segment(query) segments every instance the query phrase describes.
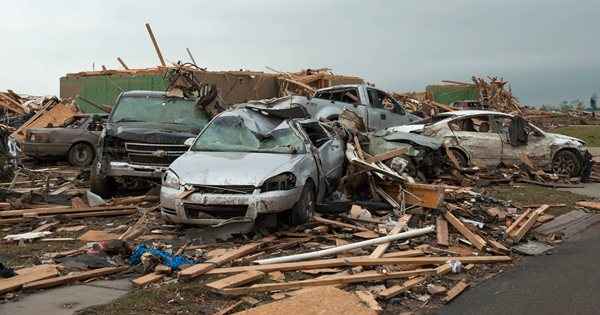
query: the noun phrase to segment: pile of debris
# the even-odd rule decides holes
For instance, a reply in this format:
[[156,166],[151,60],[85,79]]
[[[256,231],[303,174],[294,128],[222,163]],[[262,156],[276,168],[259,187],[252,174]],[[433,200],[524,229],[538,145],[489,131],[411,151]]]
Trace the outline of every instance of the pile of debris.
[[308,69],[293,73],[291,72],[282,72],[276,71],[281,74],[278,78],[279,82],[279,96],[298,95],[309,97],[313,95],[316,90],[336,85],[345,84],[359,84],[364,82],[361,78],[357,77],[336,75],[329,68],[323,68],[319,69]]
[[52,103],[56,102],[56,98],[48,96],[32,96],[20,95],[11,90],[7,90],[7,92],[0,92],[0,124],[4,124],[13,127],[18,127],[25,121],[35,113]]

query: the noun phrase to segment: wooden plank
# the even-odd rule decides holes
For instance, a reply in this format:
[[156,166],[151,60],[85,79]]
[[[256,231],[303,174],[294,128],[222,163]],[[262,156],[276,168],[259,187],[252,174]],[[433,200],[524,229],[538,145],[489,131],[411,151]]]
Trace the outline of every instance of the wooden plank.
[[21,216],[27,214],[45,215],[52,214],[69,214],[73,213],[96,212],[116,210],[129,210],[134,209],[135,211],[135,206],[105,206],[103,207],[93,207],[83,208],[63,207],[37,208],[16,210],[0,211],[0,217],[4,217]]
[[41,289],[53,287],[65,284],[97,277],[103,276],[120,272],[127,270],[129,268],[126,266],[121,266],[119,267],[106,267],[88,271],[80,272],[59,277],[28,283],[23,286],[24,289]]
[[[194,265],[187,268],[179,272],[179,277],[190,278],[194,278],[206,273],[214,269],[219,266],[247,255],[256,251],[265,243],[270,241],[265,239],[265,241],[258,243],[249,244],[241,246],[237,249],[230,251],[216,258],[207,260],[206,262]],[[271,241],[275,238],[270,238]]]
[[347,266],[364,266],[387,265],[436,265],[445,264],[448,260],[455,259],[460,261],[464,264],[473,263],[492,263],[507,262],[511,261],[511,257],[507,256],[463,256],[455,257],[449,256],[443,257],[410,257],[388,258],[371,258],[367,257],[351,257],[295,262],[272,264],[243,266],[213,269],[204,272],[208,274],[222,274],[243,272],[252,270],[265,272],[278,271],[288,271],[317,269]]
[[404,154],[408,151],[407,148],[399,148],[371,157],[367,158],[366,162],[369,163],[373,163],[387,160],[400,156]]
[[0,279],[0,295],[8,292],[15,291],[21,289],[25,285],[29,283],[58,276],[58,271],[55,265],[38,265],[40,266],[35,266],[26,270],[16,271],[18,275],[13,277],[4,279]]
[[509,234],[510,234],[516,229],[524,223],[525,221],[529,216],[531,214],[532,210],[527,210],[524,212],[506,229],[506,233]]
[[428,278],[425,277],[419,277],[412,279],[408,280],[401,285],[397,285],[391,286],[391,287],[381,291],[378,295],[380,297],[384,299],[388,299],[394,297],[415,287],[423,282]]
[[[406,227],[408,222],[411,218],[413,216],[409,214],[405,214],[399,218],[397,223],[395,227],[387,234],[390,235],[394,235],[399,233]],[[383,255],[390,245],[392,243],[388,242],[387,243],[379,244],[376,248],[369,256],[371,258],[379,258]]]
[[[102,217],[119,216],[136,214],[137,213],[137,209],[129,209],[127,210],[120,210],[104,211],[94,212],[76,213],[66,214],[60,215],[68,218],[73,218],[96,217]],[[46,217],[45,215],[44,218]],[[48,216],[51,217],[53,216]]]
[[518,242],[520,241],[533,226],[537,221],[538,217],[544,213],[549,207],[548,205],[542,205],[532,213],[522,225],[515,230],[512,230],[509,235],[513,241]]
[[119,239],[119,235],[117,234],[110,233],[103,231],[94,230],[90,230],[85,233],[79,237],[79,240],[86,242],[96,242],[101,241],[114,240]]
[[206,284],[206,287],[211,290],[217,292],[225,288],[231,287],[235,287],[243,285],[257,280],[263,278],[267,274],[259,271],[247,271],[242,273],[237,274]]
[[449,211],[445,211],[444,214],[445,219],[462,235],[474,245],[478,250],[482,250],[488,243],[482,238],[474,233]]
[[372,233],[372,230],[362,227],[355,225],[345,223],[327,219],[324,218],[319,216],[313,216],[313,221],[320,223],[338,227],[361,231],[371,231]]
[[576,202],[576,205],[582,207],[588,208],[591,209],[600,210],[600,202],[595,202],[583,201],[579,201],[581,202]]
[[444,303],[448,303],[449,302],[462,293],[469,285],[464,279],[459,282],[453,287],[449,290],[448,291],[446,297],[443,298]]
[[153,272],[137,278],[133,279],[132,282],[135,286],[142,287],[148,284],[158,282],[163,279],[166,275],[162,273],[154,272]]
[[149,23],[145,23],[145,25],[153,45],[158,56],[162,67],[166,67],[166,63],[165,62],[162,54],[157,41],[156,39]]
[[369,272],[352,275],[342,276],[338,276],[327,278],[293,281],[282,283],[277,283],[257,284],[249,287],[231,288],[222,289],[222,293],[226,294],[237,295],[261,292],[267,292],[271,291],[306,287],[317,286],[323,286],[345,284],[363,282],[381,281],[389,279],[404,278],[417,275],[431,274],[435,273],[435,269],[419,269],[415,270],[395,272],[391,272],[386,274],[381,274]]
[[25,130],[32,128],[45,128],[50,124],[56,127],[64,125],[65,122],[73,117],[77,112],[76,107],[71,103],[59,103],[49,102],[49,104],[39,111],[30,119],[18,128],[18,129],[10,135],[17,139],[18,142],[23,142],[25,138]]
[[437,244],[440,245],[445,246],[449,246],[449,245],[448,223],[447,222],[443,217],[439,216],[436,219],[436,224]]

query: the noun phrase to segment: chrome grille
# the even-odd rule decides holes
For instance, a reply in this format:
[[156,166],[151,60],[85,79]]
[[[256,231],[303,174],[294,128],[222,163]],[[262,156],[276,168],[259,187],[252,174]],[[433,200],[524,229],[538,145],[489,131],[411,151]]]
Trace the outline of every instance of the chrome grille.
[[173,162],[178,157],[188,150],[185,145],[171,144],[158,144],[125,142],[125,148],[130,162],[135,164],[150,165],[167,166]]
[[198,185],[194,185],[194,190],[196,193],[213,194],[252,194],[256,188],[251,185],[232,185],[218,186]]

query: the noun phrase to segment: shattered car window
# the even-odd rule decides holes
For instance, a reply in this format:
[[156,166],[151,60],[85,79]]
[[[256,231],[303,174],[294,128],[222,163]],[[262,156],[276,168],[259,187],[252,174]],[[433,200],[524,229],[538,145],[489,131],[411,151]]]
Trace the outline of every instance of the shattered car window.
[[304,153],[304,144],[301,138],[298,137],[285,120],[275,128],[267,133],[261,133],[251,130],[246,124],[243,118],[236,116],[222,116],[215,119],[200,136],[192,147],[191,151],[209,151],[232,152],[249,152],[282,153],[289,154]]
[[111,122],[143,122],[173,124],[190,126],[201,130],[209,121],[209,117],[207,113],[196,108],[194,101],[189,99],[160,97],[141,97],[123,96],[112,113]]

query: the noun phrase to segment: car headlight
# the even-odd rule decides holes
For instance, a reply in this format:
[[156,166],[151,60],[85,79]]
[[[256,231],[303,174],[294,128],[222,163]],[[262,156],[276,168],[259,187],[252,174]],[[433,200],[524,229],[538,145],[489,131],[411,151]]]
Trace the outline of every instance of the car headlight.
[[288,173],[283,173],[272,177],[266,180],[262,186],[261,191],[262,192],[288,190],[292,189],[296,187],[296,178],[294,174],[287,172]]
[[164,175],[162,185],[166,187],[178,189],[180,188],[180,181],[178,177],[173,171],[169,170],[167,170]]

